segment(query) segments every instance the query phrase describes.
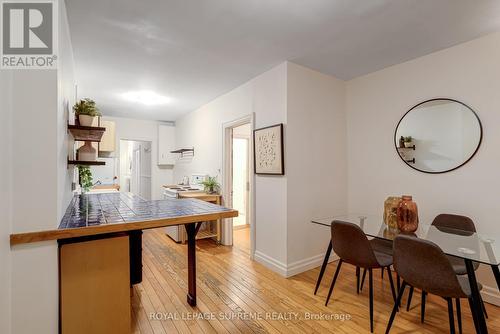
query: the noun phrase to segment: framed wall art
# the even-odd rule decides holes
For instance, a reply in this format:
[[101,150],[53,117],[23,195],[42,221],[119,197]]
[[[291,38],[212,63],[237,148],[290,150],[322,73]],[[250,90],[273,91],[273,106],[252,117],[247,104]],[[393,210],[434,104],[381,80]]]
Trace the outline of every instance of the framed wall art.
[[283,123],[278,124],[263,128],[255,129],[253,138],[254,144],[254,170],[255,174],[270,175],[284,175],[284,154],[283,131]]

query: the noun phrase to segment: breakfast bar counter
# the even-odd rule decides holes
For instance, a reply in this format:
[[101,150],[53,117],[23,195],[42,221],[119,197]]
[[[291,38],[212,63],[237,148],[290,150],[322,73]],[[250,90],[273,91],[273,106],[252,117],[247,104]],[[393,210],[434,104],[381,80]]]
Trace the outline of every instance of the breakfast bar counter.
[[74,196],[58,228],[51,230],[12,234],[10,238],[11,246],[20,244],[51,240],[57,240],[59,245],[60,309],[60,333],[130,333],[131,327],[130,289],[132,285],[140,282],[142,278],[142,230],[175,225],[184,225],[187,233],[188,277],[188,287],[187,302],[192,306],[196,306],[196,235],[202,222],[238,216],[237,211],[197,199],[181,199],[147,200],[130,193],[99,193]]

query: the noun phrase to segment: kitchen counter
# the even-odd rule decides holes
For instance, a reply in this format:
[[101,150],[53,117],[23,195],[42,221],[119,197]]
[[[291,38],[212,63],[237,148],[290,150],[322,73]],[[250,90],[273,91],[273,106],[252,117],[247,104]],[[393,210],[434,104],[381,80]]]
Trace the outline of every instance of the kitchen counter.
[[60,224],[58,229],[32,232],[11,234],[10,239],[11,245],[50,240],[57,240],[102,234],[146,229],[204,221],[235,217],[238,213],[234,210],[193,198],[187,199],[176,199],[154,200],[148,201],[130,193],[97,193],[95,194],[75,195],[70,204]]
[[60,333],[66,334],[109,333],[131,333],[131,308],[130,287],[142,280],[142,230],[174,225],[184,225],[187,235],[187,303],[192,306],[196,306],[196,236],[203,222],[218,219],[234,217],[238,215],[237,211],[193,198],[183,199],[147,200],[129,193],[98,193],[74,196],[58,228],[54,230],[12,234],[10,238],[11,246],[24,243],[48,240],[58,240],[60,320]]

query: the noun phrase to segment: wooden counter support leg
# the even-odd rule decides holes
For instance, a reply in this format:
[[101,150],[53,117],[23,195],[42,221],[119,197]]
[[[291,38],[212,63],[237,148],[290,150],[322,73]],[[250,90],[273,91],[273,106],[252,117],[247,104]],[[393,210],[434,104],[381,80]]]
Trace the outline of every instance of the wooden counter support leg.
[[196,235],[202,223],[192,223],[184,225],[187,233],[188,261],[188,289],[187,300],[188,304],[192,306],[196,306]]

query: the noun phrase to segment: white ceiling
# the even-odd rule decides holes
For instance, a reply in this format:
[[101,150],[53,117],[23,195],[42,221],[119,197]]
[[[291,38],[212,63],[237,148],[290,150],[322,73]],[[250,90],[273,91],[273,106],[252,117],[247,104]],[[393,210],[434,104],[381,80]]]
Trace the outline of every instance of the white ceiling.
[[[174,120],[280,63],[288,60],[346,80],[424,55],[480,36],[500,29],[500,1],[495,0],[142,0],[66,0],[75,58],[79,97],[90,97],[96,100],[105,115],[161,120]],[[147,89],[172,98],[171,104],[159,106],[144,106],[126,101],[118,95],[124,92]]]

